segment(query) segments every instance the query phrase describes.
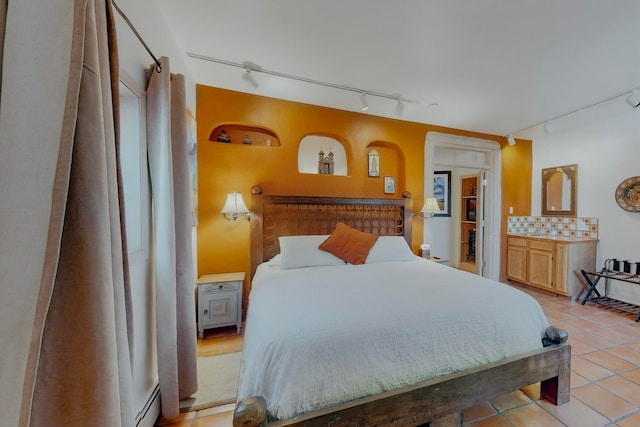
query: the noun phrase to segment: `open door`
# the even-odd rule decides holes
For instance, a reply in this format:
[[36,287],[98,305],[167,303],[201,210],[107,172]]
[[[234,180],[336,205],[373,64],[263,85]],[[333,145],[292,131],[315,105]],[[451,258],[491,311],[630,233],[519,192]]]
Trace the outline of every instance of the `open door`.
[[486,181],[485,172],[460,177],[460,207],[461,211],[460,220],[460,255],[458,268],[475,274],[484,275],[484,257],[485,241],[484,237],[485,215],[484,197]]

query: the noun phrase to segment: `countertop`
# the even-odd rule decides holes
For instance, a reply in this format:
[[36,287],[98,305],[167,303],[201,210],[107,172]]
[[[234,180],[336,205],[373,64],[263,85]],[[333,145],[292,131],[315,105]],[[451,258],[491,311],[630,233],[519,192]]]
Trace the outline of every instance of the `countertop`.
[[566,242],[597,242],[599,239],[591,238],[583,238],[562,236],[542,235],[519,234],[517,233],[508,233],[507,236],[518,237],[522,237],[534,239],[553,241]]

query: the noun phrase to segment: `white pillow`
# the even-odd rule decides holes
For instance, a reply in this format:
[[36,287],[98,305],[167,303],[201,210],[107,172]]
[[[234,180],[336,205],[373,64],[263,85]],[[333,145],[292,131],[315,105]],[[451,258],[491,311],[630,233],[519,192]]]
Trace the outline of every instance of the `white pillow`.
[[279,237],[281,260],[281,269],[287,269],[303,267],[320,266],[345,265],[344,261],[330,253],[319,249],[319,245],[327,239],[330,235],[303,235],[301,236],[287,236]]
[[266,263],[268,263],[270,267],[279,267],[281,264],[281,254],[277,254]]
[[366,264],[382,262],[401,261],[416,261],[417,259],[403,236],[380,236],[370,251],[365,262]]

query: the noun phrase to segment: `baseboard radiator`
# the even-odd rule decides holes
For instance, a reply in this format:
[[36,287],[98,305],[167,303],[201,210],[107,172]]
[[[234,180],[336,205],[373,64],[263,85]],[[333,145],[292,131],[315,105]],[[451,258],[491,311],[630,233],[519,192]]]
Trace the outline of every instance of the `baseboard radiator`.
[[155,424],[160,414],[160,395],[159,384],[157,384],[151,392],[145,404],[138,413],[136,417],[136,427],[153,427]]

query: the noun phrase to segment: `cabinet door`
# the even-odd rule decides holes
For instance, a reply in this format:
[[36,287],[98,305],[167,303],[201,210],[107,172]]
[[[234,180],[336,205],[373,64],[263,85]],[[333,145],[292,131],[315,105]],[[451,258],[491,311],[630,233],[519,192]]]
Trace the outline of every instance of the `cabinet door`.
[[528,282],[533,285],[549,289],[552,289],[553,279],[553,252],[549,250],[545,250],[532,247],[529,250],[529,261]]
[[527,252],[526,245],[522,246],[509,244],[507,250],[507,278],[516,281],[524,283],[526,280],[526,256]]
[[203,300],[200,306],[201,313],[201,318],[203,323],[202,328],[208,328],[214,327],[217,325],[235,323],[237,320],[238,293],[235,291],[222,291],[203,295]]
[[554,289],[558,292],[569,296],[569,275],[570,245],[564,244],[555,244],[555,257],[554,262],[555,266],[554,277]]

